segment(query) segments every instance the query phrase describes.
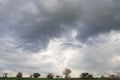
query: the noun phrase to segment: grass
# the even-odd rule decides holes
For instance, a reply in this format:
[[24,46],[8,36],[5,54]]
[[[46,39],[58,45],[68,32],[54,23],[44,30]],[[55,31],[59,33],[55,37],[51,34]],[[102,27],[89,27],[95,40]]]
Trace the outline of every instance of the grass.
[[[52,79],[42,78],[0,78],[0,80],[66,80],[63,78],[58,79],[56,78]],[[89,80],[91,79],[86,79],[76,78],[72,78],[68,80]],[[94,78],[91,80],[105,80],[107,79],[99,78]]]

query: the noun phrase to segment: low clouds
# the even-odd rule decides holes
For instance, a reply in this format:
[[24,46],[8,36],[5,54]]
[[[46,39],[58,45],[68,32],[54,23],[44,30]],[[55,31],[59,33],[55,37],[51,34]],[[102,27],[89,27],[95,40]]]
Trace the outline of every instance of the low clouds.
[[[0,59],[1,64],[4,64],[0,71],[8,69],[13,71],[19,71],[18,67],[24,67],[31,66],[30,69],[31,68],[36,68],[36,71],[40,69],[40,70],[44,68],[44,66],[48,65],[52,67],[50,68],[55,68],[62,69],[66,67],[70,67],[79,73],[79,71],[92,71],[96,73],[99,68],[102,71],[113,71],[115,68],[115,71],[119,70],[118,66],[120,65],[118,63],[114,63],[115,66],[112,66],[113,69],[108,69],[109,66],[112,61],[116,62],[117,61],[113,59],[118,55],[119,55],[119,36],[116,40],[112,41],[113,37],[113,32],[115,36],[116,35],[120,35],[119,34],[120,26],[119,28],[120,22],[120,7],[119,5],[120,1],[118,0],[62,0],[24,0],[18,1],[20,0],[0,0],[0,41],[1,61]],[[48,67],[47,66],[46,69],[41,71],[45,74],[48,69]],[[27,67],[23,70],[29,73],[34,71],[27,71]],[[60,63],[64,62],[65,67],[61,67],[63,64]],[[15,60],[19,62],[19,64],[16,64]],[[59,62],[60,67],[56,66]],[[78,65],[79,63],[84,64],[79,66]],[[75,57],[73,53],[77,53]],[[33,64],[36,66],[32,66],[29,64]],[[26,61],[26,64],[23,64],[24,61]],[[30,54],[31,53],[38,53],[36,54]],[[112,50],[113,47],[116,50]],[[32,63],[36,61],[36,64]],[[39,66],[42,65],[41,67],[35,67]],[[18,54],[20,54],[18,59]],[[119,56],[118,58],[117,56],[118,60],[119,62]],[[29,54],[30,56],[26,56]],[[82,58],[82,60],[80,59],[78,58]],[[94,66],[94,70],[92,69]],[[45,60],[43,58],[44,56]],[[57,44],[57,49],[56,47]],[[37,56],[39,57],[34,57]],[[60,57],[59,59],[57,58]],[[10,68],[11,65],[11,69]]]

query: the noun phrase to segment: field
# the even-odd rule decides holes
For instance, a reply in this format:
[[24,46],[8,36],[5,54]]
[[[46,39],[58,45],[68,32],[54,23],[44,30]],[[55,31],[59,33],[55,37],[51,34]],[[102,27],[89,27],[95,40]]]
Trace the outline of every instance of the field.
[[[0,78],[0,80],[66,80],[64,78],[56,79],[57,78],[52,79],[42,78]],[[68,80],[90,80],[92,79],[84,79],[76,78],[72,78]],[[93,78],[92,80],[105,80],[107,79],[97,78]]]

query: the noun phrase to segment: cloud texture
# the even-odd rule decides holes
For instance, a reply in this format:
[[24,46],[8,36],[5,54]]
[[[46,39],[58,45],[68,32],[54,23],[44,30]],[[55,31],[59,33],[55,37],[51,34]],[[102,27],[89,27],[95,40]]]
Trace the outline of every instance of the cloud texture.
[[20,47],[24,47],[23,48],[32,50],[36,51],[40,49],[41,48],[45,48],[51,39],[58,38],[64,36],[64,34],[69,33],[71,33],[71,30],[75,29],[77,32],[77,36],[75,37],[79,40],[84,41],[88,41],[88,38],[96,36],[100,34],[107,33],[113,30],[119,30],[119,21],[120,17],[119,13],[119,1],[115,0],[116,1],[110,0],[99,1],[97,0],[74,0],[76,1],[68,0],[63,0],[61,1],[57,0],[53,0],[50,2],[46,0],[45,1],[41,0],[25,0],[19,1],[13,0],[7,1],[1,1],[1,19],[0,17],[1,23],[1,35],[9,35],[16,39]]
[[[70,67],[75,71],[79,73],[79,71],[88,71],[92,72],[92,71],[99,74],[100,73],[96,71],[99,69],[101,70],[100,74],[101,73],[105,71],[109,72],[114,70],[115,71],[119,70],[118,65],[119,67],[119,63],[114,63],[112,67],[108,70],[108,66],[109,68],[111,61],[115,62],[117,61],[113,58],[119,55],[119,34],[120,26],[119,28],[120,22],[120,1],[118,0],[0,0],[0,45],[1,43],[0,49],[1,53],[0,54],[1,56],[0,63],[4,65],[0,68],[0,71],[8,70],[15,72],[19,71],[20,69],[19,67],[23,68],[24,67],[23,71],[27,73],[34,72],[30,69],[36,69],[35,71],[39,70],[40,68],[42,73],[46,73],[49,69],[48,67],[44,67],[44,66],[49,65],[53,71],[55,68],[62,69],[66,67]],[[64,64],[66,66],[62,67],[60,67]],[[60,66],[55,66],[59,63]],[[37,67],[35,66],[39,66],[42,65],[41,67]],[[29,54],[31,53],[37,53],[35,54]],[[117,57],[117,58],[119,62],[119,57]],[[78,65],[80,62],[82,65]],[[34,66],[30,65],[34,63]],[[106,50],[102,51],[100,51],[104,49]],[[73,56],[75,54],[78,56]],[[23,64],[24,62],[25,60],[25,64]],[[29,70],[27,70],[29,66]],[[94,70],[92,69],[94,66]],[[36,63],[33,62],[36,61]]]

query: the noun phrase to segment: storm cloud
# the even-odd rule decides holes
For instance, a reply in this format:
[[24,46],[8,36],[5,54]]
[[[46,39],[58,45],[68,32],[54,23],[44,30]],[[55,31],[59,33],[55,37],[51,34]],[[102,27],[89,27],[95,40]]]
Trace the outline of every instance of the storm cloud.
[[[5,64],[0,68],[0,71],[3,71],[7,69],[12,71],[16,71],[16,72],[20,70],[21,69],[17,67],[27,67],[22,71],[25,71],[29,73],[34,71],[30,70],[34,68],[36,69],[35,71],[42,69],[41,72],[45,73],[50,70],[47,66],[44,70],[43,68],[47,65],[51,66],[51,70],[55,69],[57,68],[62,69],[69,66],[76,71],[80,68],[80,71],[92,71],[96,73],[99,68],[102,71],[106,71],[107,67],[111,66],[110,63],[114,56],[115,57],[120,54],[117,52],[119,49],[119,36],[118,36],[117,40],[115,35],[114,37],[116,40],[111,41],[113,38],[113,34],[118,35],[120,30],[120,26],[119,28],[120,22],[120,1],[118,0],[0,0],[0,52],[1,50],[0,56],[1,60],[0,61],[1,64]],[[115,70],[115,71],[119,70],[118,65],[120,64],[116,63],[115,63],[108,72],[111,71]],[[114,48],[113,53],[109,46],[114,46]],[[84,64],[79,66],[78,66],[78,63]],[[73,56],[74,54],[72,53],[76,53],[77,56]],[[107,49],[102,52],[103,48]],[[104,60],[102,56],[106,56]],[[58,62],[60,66],[54,66],[58,64]],[[24,61],[26,61],[26,64],[23,64]],[[66,65],[63,67],[59,67],[63,65]],[[39,66],[42,65],[41,67],[37,67],[35,66]],[[29,54],[29,53],[33,53],[34,54]],[[106,54],[106,53],[110,53],[111,54]],[[33,63],[36,61],[36,64]],[[116,55],[112,54],[116,53]],[[19,57],[18,59],[18,55],[19,53]],[[34,66],[30,65],[34,64]],[[28,71],[28,67],[30,68]],[[94,70],[92,69],[94,66]],[[81,60],[78,59],[81,58]],[[97,68],[95,66],[96,64]],[[105,66],[100,66],[103,65]]]
[[57,0],[53,0],[50,2],[46,0],[45,1],[41,0],[24,0],[20,1],[16,0],[9,0],[3,1],[1,0],[1,18],[0,16],[1,23],[0,21],[1,27],[1,36],[9,35],[15,39],[16,39],[18,47],[22,47],[29,50],[37,51],[45,48],[51,39],[63,37],[67,34],[71,33],[71,32],[73,29],[77,31],[77,36],[75,37],[79,40],[84,42],[89,41],[88,38],[96,36],[102,33],[108,33],[114,30],[119,30],[119,21],[120,17],[119,13],[119,1],[117,0],[106,0],[102,1],[94,0],[73,0],[75,1],[69,0],[63,0],[61,1]]

